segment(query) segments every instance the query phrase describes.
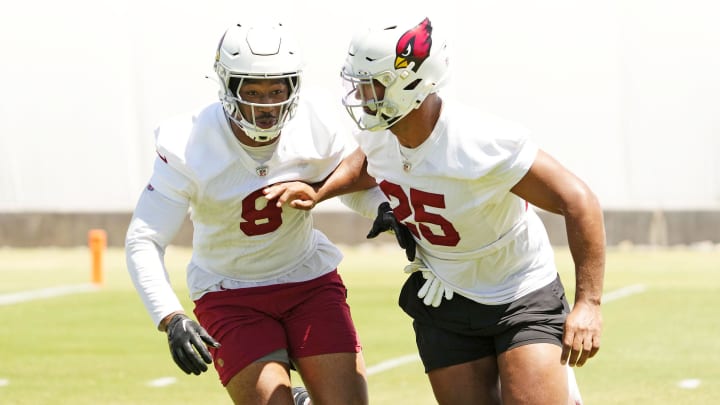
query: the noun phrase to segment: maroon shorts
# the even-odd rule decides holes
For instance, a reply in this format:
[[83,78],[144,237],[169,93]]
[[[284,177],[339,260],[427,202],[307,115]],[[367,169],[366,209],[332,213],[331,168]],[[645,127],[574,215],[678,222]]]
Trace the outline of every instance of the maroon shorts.
[[226,385],[234,375],[253,362],[277,350],[285,349],[291,358],[333,353],[358,353],[361,347],[346,299],[347,291],[337,270],[317,278],[304,282],[229,290],[207,293],[195,302],[194,312],[199,322],[222,346],[217,349],[210,349],[222,384]]

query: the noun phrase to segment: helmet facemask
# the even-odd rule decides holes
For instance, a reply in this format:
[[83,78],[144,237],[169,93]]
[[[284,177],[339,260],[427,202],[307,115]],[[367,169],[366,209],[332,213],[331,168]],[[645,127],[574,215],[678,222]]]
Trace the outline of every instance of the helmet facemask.
[[[385,97],[387,93],[387,85],[395,81],[395,74],[389,71],[383,72],[375,76],[367,75],[350,75],[344,69],[341,73],[346,91],[342,101],[348,113],[359,128],[363,130],[377,131],[387,129],[402,116],[398,115],[399,111],[396,105]],[[379,95],[378,88],[383,90]]]
[[[343,103],[351,117],[361,130],[378,131],[388,129],[399,120],[421,105],[425,98],[434,91],[436,83],[424,81],[408,68],[395,71],[384,71],[374,75],[366,74],[354,75],[348,74],[344,69],[341,73],[346,90]],[[378,88],[382,89],[381,94],[378,93]]]
[[378,131],[387,129],[422,104],[426,97],[439,89],[447,77],[448,67],[447,44],[439,38],[432,36],[433,27],[427,18],[419,23],[392,26],[372,29],[355,35],[350,45],[347,58],[341,74],[346,91],[342,101],[352,119],[361,130]]
[[[294,74],[258,77],[249,75],[232,74],[228,76],[226,89],[220,96],[227,118],[244,131],[249,137],[258,142],[265,142],[273,139],[278,136],[286,123],[294,116],[299,97],[300,79],[299,74]],[[282,101],[267,103],[260,103],[242,99],[241,90],[244,83],[257,80],[283,80],[288,88],[288,98]],[[273,120],[273,124],[267,125],[269,120]]]

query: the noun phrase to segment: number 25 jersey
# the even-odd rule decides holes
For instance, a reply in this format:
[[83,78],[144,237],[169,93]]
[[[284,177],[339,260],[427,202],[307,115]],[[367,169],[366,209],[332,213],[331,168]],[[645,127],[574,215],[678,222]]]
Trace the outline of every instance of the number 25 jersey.
[[511,302],[553,281],[557,275],[552,250],[543,224],[531,207],[509,190],[528,172],[539,149],[527,138],[527,131],[519,126],[444,100],[441,114],[432,133],[419,147],[411,149],[402,147],[390,130],[358,133],[356,139],[369,160],[367,169],[390,200],[396,217],[406,225],[414,235],[418,246],[418,257],[444,282],[460,294],[483,304],[493,305]]

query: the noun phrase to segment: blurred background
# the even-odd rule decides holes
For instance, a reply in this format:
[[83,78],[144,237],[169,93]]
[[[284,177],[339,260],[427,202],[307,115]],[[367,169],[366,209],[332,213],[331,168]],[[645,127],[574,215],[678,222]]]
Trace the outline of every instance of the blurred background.
[[[394,15],[426,13],[452,41],[454,81],[444,94],[530,127],[534,140],[587,182],[597,194],[605,210],[609,244],[639,244],[662,245],[720,243],[720,4],[710,0],[611,0],[600,2],[556,0],[378,2],[300,1],[247,2],[214,0],[171,1],[40,0],[14,3],[0,14],[0,207],[0,246],[68,246],[85,244],[88,228],[106,228],[110,245],[121,246],[132,209],[150,175],[155,155],[153,129],[162,119],[217,101],[217,84],[210,80],[216,45],[227,26],[239,21],[278,16],[298,34],[307,62],[304,91],[339,98],[339,71],[353,30],[377,18],[388,20]],[[317,225],[335,241],[353,243],[364,240],[364,232],[339,230],[365,220],[330,200],[315,211]],[[565,243],[561,218],[543,214],[555,245]],[[177,244],[189,244],[189,226],[178,235]]]

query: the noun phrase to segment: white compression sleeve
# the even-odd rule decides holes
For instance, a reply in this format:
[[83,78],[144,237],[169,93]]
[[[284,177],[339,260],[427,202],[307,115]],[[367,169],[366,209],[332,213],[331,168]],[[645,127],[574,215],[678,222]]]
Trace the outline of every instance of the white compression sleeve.
[[373,219],[377,216],[377,209],[380,204],[387,201],[386,197],[382,192],[378,186],[369,189],[342,195],[339,197],[342,203],[351,209],[368,218]]
[[125,249],[127,266],[131,279],[156,327],[164,317],[174,312],[184,310],[172,288],[164,262],[165,247],[170,243],[181,227],[187,214],[189,204],[171,200],[156,191],[152,191],[145,189],[141,195],[127,232]]

